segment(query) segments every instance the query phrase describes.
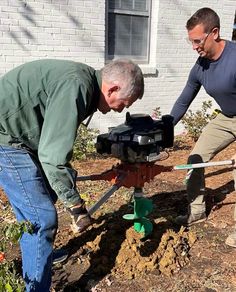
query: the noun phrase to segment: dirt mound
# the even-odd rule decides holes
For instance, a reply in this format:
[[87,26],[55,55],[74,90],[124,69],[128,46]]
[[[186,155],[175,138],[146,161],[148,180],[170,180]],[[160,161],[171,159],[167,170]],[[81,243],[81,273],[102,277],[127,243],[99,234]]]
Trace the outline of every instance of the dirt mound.
[[167,230],[162,236],[160,241],[156,238],[149,239],[143,242],[140,234],[134,231],[133,228],[129,228],[126,233],[126,239],[122,244],[119,252],[116,258],[116,264],[112,271],[112,274],[119,277],[126,277],[130,279],[138,277],[143,274],[152,272],[156,273],[160,272],[167,275],[174,273],[189,262],[189,252],[190,248],[196,240],[196,235],[191,232],[186,232],[183,228],[178,232],[171,230]]
[[151,238],[147,239],[142,238],[142,234],[135,231],[133,227],[126,229],[122,243],[117,240],[117,233],[112,226],[114,238],[111,234],[107,238],[107,243],[102,242],[107,246],[101,253],[101,241],[104,234],[103,232],[95,238],[95,240],[87,242],[83,248],[85,250],[93,250],[97,254],[96,261],[96,267],[92,270],[97,274],[103,274],[108,267],[108,263],[114,255],[112,250],[118,250],[116,245],[120,245],[118,252],[113,260],[114,264],[111,270],[111,274],[117,278],[121,278],[132,279],[150,273],[170,275],[178,271],[189,262],[189,251],[191,247],[197,239],[195,234],[182,228],[177,232],[171,229],[165,231],[161,238],[159,233],[154,230],[158,228],[158,224],[156,224]]

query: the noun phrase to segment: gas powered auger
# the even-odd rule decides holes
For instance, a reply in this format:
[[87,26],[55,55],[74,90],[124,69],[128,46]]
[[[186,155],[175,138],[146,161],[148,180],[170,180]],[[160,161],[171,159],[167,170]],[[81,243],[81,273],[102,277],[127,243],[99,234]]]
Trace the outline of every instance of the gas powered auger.
[[[168,115],[162,116],[161,120],[154,120],[148,115],[131,115],[127,112],[125,123],[110,129],[109,133],[98,135],[97,139],[96,148],[97,152],[101,154],[110,154],[122,161],[103,173],[86,176],[80,176],[76,179],[80,181],[89,180],[106,180],[112,182],[113,186],[87,211],[91,215],[117,190],[122,186],[129,188],[134,187],[133,197],[134,205],[134,210],[133,214],[127,214],[122,217],[125,219],[134,221],[134,228],[137,232],[142,233],[146,236],[152,232],[152,224],[147,217],[153,210],[153,206],[152,201],[144,197],[143,188],[145,182],[149,182],[158,174],[176,169],[191,169],[199,167],[207,167],[207,162],[203,165],[197,164],[191,164],[175,166],[163,166],[154,163],[162,158],[161,152],[166,148],[172,147],[174,138],[173,121],[172,116]],[[222,165],[235,163],[230,160],[219,164]]]
[[111,181],[113,185],[101,198],[98,202],[93,205],[88,211],[90,215],[94,213],[112,194],[122,186],[129,188],[134,187],[133,197],[134,205],[134,210],[133,214],[127,214],[122,217],[125,219],[134,221],[134,229],[138,232],[144,233],[145,236],[152,232],[152,223],[146,218],[153,208],[152,201],[144,197],[143,188],[145,182],[149,182],[158,174],[164,171],[170,171],[173,167],[165,167],[160,165],[156,165],[155,161],[160,160],[160,153],[162,149],[173,146],[174,133],[173,128],[173,118],[169,115],[164,116],[159,120],[154,120],[148,115],[139,114],[137,115],[131,115],[127,112],[125,123],[110,129],[108,133],[97,136],[96,151],[101,154],[110,154],[122,161],[110,169],[100,174],[87,176],[78,177],[78,180],[104,180]]

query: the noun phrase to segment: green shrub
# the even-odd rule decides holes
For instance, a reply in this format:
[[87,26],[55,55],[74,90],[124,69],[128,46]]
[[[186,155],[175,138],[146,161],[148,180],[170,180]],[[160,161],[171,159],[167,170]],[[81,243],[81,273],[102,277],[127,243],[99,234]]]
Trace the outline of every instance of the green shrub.
[[87,156],[91,154],[96,152],[95,145],[95,140],[99,132],[97,129],[91,129],[86,127],[85,125],[81,124],[78,130],[77,137],[75,141],[74,147],[73,150],[73,156],[72,160],[79,160],[87,158]]
[[210,100],[202,102],[202,106],[201,109],[194,112],[192,110],[188,110],[188,111],[182,119],[182,122],[190,137],[196,142],[198,139],[203,129],[208,123],[209,121],[215,117],[217,113],[216,110],[213,112],[209,113],[209,109],[210,110],[212,106],[212,102]]
[[1,263],[0,264],[0,292],[23,292],[25,288],[24,282],[21,276],[17,271],[17,268],[15,260],[10,262],[5,260]]
[[18,243],[24,232],[33,233],[33,226],[28,222],[21,222],[17,223],[7,224],[1,227],[1,232],[2,236],[0,238],[0,292],[23,292],[25,288],[24,282],[19,272],[19,268],[17,268],[17,260],[7,260],[6,252],[10,245]]

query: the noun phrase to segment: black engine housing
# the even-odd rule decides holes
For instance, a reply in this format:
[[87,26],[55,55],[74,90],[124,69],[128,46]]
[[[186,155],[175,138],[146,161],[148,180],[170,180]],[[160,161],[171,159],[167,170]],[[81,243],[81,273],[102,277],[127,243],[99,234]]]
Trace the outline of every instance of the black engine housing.
[[97,152],[101,154],[110,154],[122,161],[131,163],[153,161],[158,160],[158,156],[163,149],[173,146],[174,136],[174,132],[173,117],[170,115],[164,115],[158,120],[154,120],[150,115],[144,114],[135,114],[131,115],[127,111],[125,123],[118,126],[110,128],[108,133],[98,135],[96,145]]

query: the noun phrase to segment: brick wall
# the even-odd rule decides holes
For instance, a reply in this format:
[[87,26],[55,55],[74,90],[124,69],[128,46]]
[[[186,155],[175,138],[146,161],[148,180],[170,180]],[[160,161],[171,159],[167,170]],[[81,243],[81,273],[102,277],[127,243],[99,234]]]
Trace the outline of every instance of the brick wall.
[[[1,0],[0,9],[1,16],[0,21],[0,37],[1,41],[0,52],[0,75],[20,64],[36,59],[47,58],[70,59],[88,64],[96,68],[101,68],[105,62],[105,0],[44,0],[39,1],[29,0]],[[185,24],[188,18],[198,9],[205,6],[213,8],[221,18],[221,33],[224,38],[231,39],[235,8],[235,0],[195,0],[191,1],[185,0],[152,0],[151,45],[151,53],[150,64],[142,66],[145,77],[145,94],[142,100],[137,102],[128,110],[132,113],[143,112],[151,114],[154,108],[160,106],[162,114],[169,113],[176,99],[180,93],[186,81],[189,71],[198,56],[185,41],[186,35]],[[112,112],[106,115],[96,113],[90,125],[98,129],[102,132],[106,131],[107,127],[116,125],[124,121],[125,112],[119,114]],[[202,90],[192,105],[193,110],[198,108],[204,99],[210,99]],[[176,128],[176,133],[183,131],[180,123]]]
[[62,0],[58,1],[54,0],[37,1],[31,0],[22,1],[16,0],[1,0],[0,7],[1,18],[0,19],[0,37],[1,41],[0,54],[0,74],[4,73],[10,69],[22,63],[32,60],[42,58],[63,58],[81,61],[98,68],[104,65],[105,25],[105,5],[104,0],[96,0],[96,11],[94,8],[94,1],[71,0]]

